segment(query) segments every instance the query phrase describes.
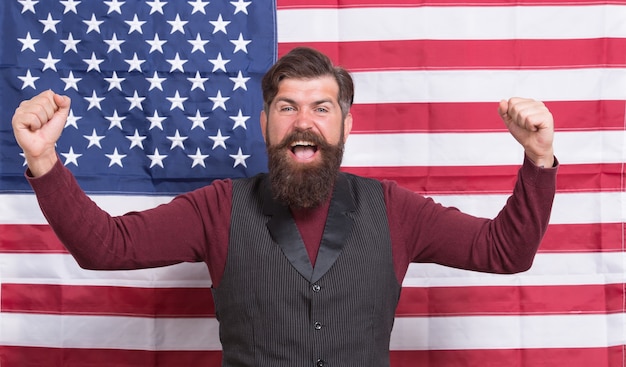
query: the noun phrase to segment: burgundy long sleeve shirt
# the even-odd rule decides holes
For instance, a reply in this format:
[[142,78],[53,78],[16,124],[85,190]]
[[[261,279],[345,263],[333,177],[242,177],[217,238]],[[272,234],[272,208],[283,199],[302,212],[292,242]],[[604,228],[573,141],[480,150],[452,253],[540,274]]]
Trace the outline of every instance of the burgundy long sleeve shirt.
[[[82,267],[90,269],[133,269],[162,266],[183,262],[206,262],[214,285],[218,285],[223,274],[229,241],[232,183],[229,179],[215,181],[210,185],[176,197],[169,203],[145,211],[128,213],[114,218],[99,208],[82,190],[69,170],[59,161],[49,173],[37,178],[29,178],[43,213],[59,238]],[[494,219],[480,218],[465,214],[454,208],[447,208],[430,199],[403,188],[391,181],[382,181],[391,238],[395,273],[399,282],[403,280],[410,262],[428,262],[469,270],[498,273],[512,273],[527,270],[531,265],[535,254],[548,225],[556,184],[556,168],[539,168],[526,158],[518,173],[518,178],[512,194],[499,214]],[[314,265],[329,207],[329,202],[315,209],[292,211],[294,218],[313,264]]]

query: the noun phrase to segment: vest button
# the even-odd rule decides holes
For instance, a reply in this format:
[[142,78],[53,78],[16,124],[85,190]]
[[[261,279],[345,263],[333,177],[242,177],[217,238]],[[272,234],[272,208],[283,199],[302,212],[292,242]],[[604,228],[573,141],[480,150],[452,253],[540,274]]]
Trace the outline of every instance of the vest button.
[[324,360],[322,359],[318,359],[316,363],[316,367],[324,367],[326,364]]
[[317,284],[313,284],[312,286],[312,290],[315,292],[319,292],[321,290],[321,286]]
[[314,328],[317,330],[321,330],[322,328],[322,324],[319,322],[315,322],[314,324]]

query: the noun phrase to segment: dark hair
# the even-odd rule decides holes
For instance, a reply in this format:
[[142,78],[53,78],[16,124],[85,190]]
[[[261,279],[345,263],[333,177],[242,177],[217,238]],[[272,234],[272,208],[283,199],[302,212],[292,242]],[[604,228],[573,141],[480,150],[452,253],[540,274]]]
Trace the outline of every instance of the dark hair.
[[266,112],[278,92],[280,82],[284,79],[311,79],[326,76],[330,76],[334,77],[339,87],[337,99],[341,109],[343,118],[345,118],[349,111],[354,99],[354,86],[352,78],[345,68],[334,66],[331,60],[324,54],[314,49],[306,47],[297,47],[292,50],[279,59],[268,71],[264,76],[262,80],[262,89],[264,104],[264,108]]

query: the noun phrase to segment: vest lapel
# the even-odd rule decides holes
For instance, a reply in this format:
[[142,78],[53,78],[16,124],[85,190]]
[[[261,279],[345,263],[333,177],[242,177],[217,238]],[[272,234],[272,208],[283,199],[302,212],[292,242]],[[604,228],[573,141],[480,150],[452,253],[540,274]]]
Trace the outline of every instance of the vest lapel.
[[278,244],[289,261],[300,274],[306,279],[311,279],[313,268],[304,244],[302,240],[294,220],[287,206],[279,202],[273,198],[269,184],[269,180],[266,175],[263,185],[263,211],[265,215],[270,215],[271,217],[267,223],[267,227],[273,240]]
[[354,211],[355,207],[354,201],[350,191],[348,182],[346,178],[343,174],[339,174],[334,188],[327,219],[316,262],[312,277],[310,280],[313,283],[317,282],[332,266],[340,254],[346,241],[346,239],[352,228],[353,222],[352,218],[347,216],[347,212]]
[[314,269],[311,263],[309,257],[295,222],[287,206],[273,199],[267,176],[263,185],[263,213],[271,217],[267,223],[267,227],[273,239],[281,248],[284,254],[298,272],[312,283],[317,282],[332,266],[340,254],[347,237],[351,230],[353,222],[345,213],[355,210],[354,200],[350,192],[348,181],[344,175],[340,174],[335,184],[324,231]]

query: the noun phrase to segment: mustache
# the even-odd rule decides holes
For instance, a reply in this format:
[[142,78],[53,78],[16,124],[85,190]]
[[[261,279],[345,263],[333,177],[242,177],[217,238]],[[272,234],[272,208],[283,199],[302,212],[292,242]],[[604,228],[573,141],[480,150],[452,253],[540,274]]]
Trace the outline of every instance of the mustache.
[[[319,148],[323,149],[329,147],[330,145],[323,137],[309,130],[296,129],[292,132],[284,137],[279,143],[274,146],[275,149],[290,149],[292,144],[297,141],[306,141],[310,142],[314,144]],[[267,145],[270,145],[269,141]]]

